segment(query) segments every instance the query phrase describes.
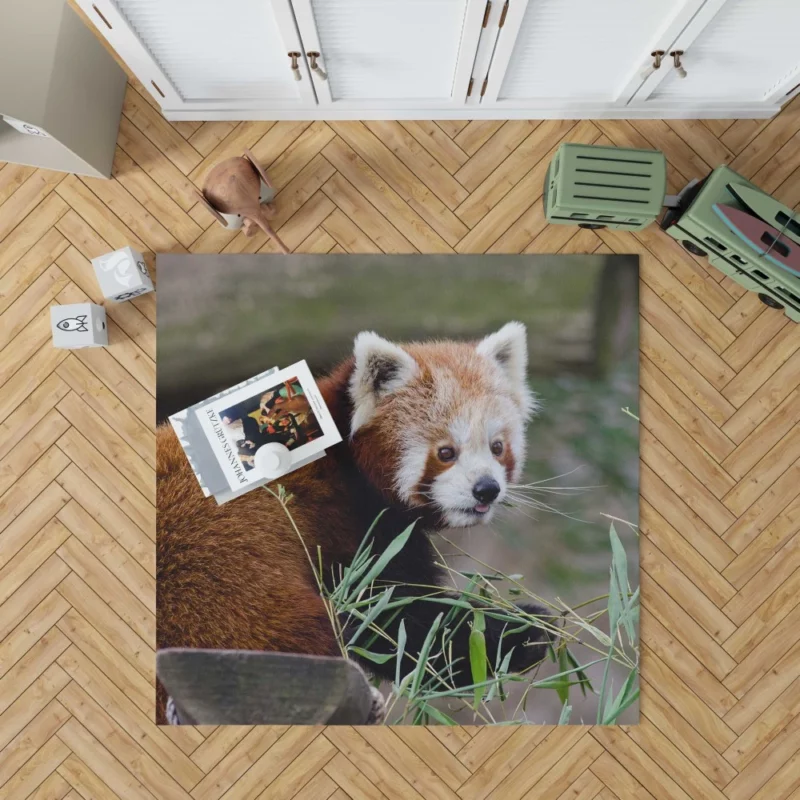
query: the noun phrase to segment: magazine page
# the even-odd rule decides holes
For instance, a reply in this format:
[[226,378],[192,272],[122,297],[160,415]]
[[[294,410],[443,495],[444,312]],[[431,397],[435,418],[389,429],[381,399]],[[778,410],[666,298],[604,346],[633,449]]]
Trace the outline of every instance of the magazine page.
[[229,484],[213,452],[211,442],[207,439],[207,435],[195,413],[196,409],[220,398],[226,397],[279,371],[276,366],[209,397],[170,416],[169,421],[176,433],[203,492],[206,497],[229,491]]

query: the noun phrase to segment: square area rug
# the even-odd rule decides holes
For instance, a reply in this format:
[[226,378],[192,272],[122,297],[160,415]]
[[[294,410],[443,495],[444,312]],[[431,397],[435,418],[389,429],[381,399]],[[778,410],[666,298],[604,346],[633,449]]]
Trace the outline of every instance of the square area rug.
[[632,256],[162,255],[158,257],[158,500],[157,565],[158,721],[209,724],[565,724],[638,722],[639,590],[638,257]]

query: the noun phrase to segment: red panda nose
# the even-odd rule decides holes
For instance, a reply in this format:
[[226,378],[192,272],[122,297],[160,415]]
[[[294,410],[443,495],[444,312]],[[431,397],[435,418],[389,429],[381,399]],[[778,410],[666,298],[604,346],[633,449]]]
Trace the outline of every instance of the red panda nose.
[[498,496],[500,492],[500,487],[497,481],[493,478],[485,476],[477,481],[473,487],[472,494],[477,501],[482,504],[488,504],[494,501]]

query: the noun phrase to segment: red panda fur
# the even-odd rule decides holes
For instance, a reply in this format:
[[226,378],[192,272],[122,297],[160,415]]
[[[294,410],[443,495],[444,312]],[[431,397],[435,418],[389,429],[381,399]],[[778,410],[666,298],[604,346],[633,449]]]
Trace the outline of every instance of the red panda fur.
[[[303,546],[279,502],[266,488],[257,488],[223,505],[205,497],[170,424],[157,428],[157,648],[179,647],[263,650],[325,655],[341,654]],[[457,375],[464,394],[495,392],[497,387],[485,378],[486,362],[469,343],[443,343],[404,346],[420,365],[413,392],[404,398],[399,410],[389,411],[349,437],[353,408],[349,384],[356,365],[352,356],[317,384],[345,441],[331,448],[325,457],[279,480],[293,498],[288,507],[310,553],[322,551],[327,572],[332,564],[348,564],[370,525],[385,507],[392,507],[380,523],[389,527],[388,535],[395,535],[414,520],[419,523],[402,556],[407,560],[396,580],[412,583],[437,583],[438,571],[424,531],[443,527],[441,521],[430,508],[410,508],[396,497],[392,488],[398,438],[404,425],[420,416],[438,370]],[[444,466],[430,457],[421,484],[431,481]],[[158,684],[157,721],[164,724],[166,694]],[[501,460],[510,478],[514,468],[514,455],[509,448]],[[432,429],[424,433],[435,443],[439,431]],[[421,617],[417,626],[424,636],[426,622]],[[432,604],[421,603],[423,616]]]

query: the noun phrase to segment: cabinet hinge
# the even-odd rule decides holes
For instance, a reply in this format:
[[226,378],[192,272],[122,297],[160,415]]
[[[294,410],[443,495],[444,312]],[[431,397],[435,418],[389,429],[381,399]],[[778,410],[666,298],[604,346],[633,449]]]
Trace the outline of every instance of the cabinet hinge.
[[503,27],[505,22],[509,6],[509,0],[506,0],[502,10],[500,19],[498,27],[501,28]]
[[488,83],[488,74],[487,76],[483,82],[480,94],[481,97],[483,97],[486,91]]
[[491,0],[487,0],[485,11],[482,23],[482,28],[486,28],[491,9],[491,4],[492,6]]
[[472,91],[474,83],[474,79],[472,76],[469,81],[468,88],[466,95],[467,97],[471,96]]

